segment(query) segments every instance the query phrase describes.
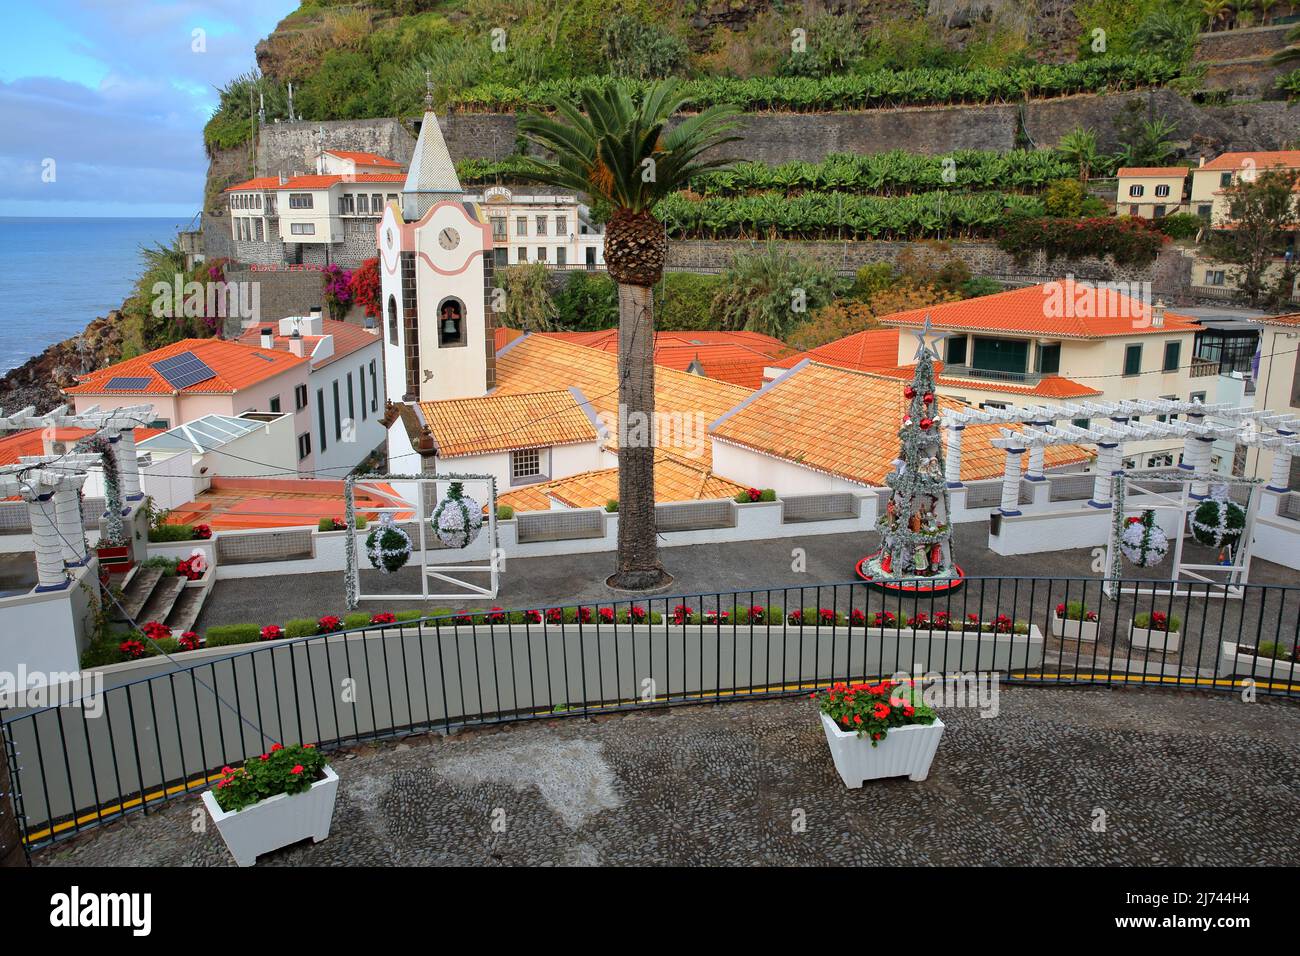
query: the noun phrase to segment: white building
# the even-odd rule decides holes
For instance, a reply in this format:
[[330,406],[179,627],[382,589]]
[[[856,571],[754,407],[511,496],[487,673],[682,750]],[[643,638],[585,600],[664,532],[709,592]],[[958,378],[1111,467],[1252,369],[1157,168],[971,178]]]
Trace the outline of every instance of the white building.
[[480,204],[485,210],[492,230],[494,264],[499,267],[534,262],[540,262],[555,268],[595,269],[604,265],[603,252],[604,229],[591,221],[590,210],[572,195],[552,194],[526,194],[514,192],[502,185],[486,188],[482,195],[470,197],[470,201]]
[[323,318],[319,310],[313,309],[309,315],[280,319],[277,325],[253,326],[244,332],[240,342],[267,350],[285,350],[311,360],[305,388],[312,414],[309,429],[297,437],[299,454],[310,453],[315,477],[341,479],[385,443],[387,433],[382,420],[386,399],[383,346],[378,333],[350,323]]

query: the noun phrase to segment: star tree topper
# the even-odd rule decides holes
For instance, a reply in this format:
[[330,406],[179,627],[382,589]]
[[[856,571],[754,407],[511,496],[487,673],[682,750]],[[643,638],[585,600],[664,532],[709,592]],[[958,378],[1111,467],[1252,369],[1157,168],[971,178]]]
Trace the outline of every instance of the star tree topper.
[[918,347],[914,357],[918,362],[927,354],[933,359],[939,359],[940,356],[936,348],[927,343],[927,338],[932,339],[935,344],[949,337],[951,333],[933,329],[931,323],[931,316],[928,312],[925,316],[923,325],[914,333],[918,340]]

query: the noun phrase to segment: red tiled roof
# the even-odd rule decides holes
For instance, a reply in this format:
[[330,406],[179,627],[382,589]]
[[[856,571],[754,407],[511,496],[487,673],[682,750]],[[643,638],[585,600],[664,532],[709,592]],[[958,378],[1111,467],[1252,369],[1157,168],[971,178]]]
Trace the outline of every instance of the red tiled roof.
[[[45,441],[48,436],[57,442],[73,443],[92,434],[95,430],[87,428],[68,428],[55,428],[50,435],[45,428],[34,428],[13,432],[0,436],[0,466],[18,464],[21,457],[30,456],[40,456],[46,454]],[[163,429],[153,428],[135,428],[135,437],[138,442],[162,433]]]
[[407,177],[403,173],[361,173],[356,175],[333,174],[315,174],[290,177],[283,183],[276,177],[258,177],[227,187],[223,192],[281,190],[322,190],[340,182],[364,184],[369,183],[403,183]]
[[[70,395],[147,394],[172,394],[178,392],[152,365],[158,361],[189,351],[215,372],[214,377],[179,390],[183,394],[229,394],[251,386],[302,364],[308,360],[283,351],[261,349],[240,342],[217,339],[185,339],[79,377],[79,383],[64,390]],[[107,389],[108,381],[118,377],[149,379],[144,389]]]
[[[168,514],[167,523],[205,523],[215,530],[317,526],[321,518],[330,517],[342,520],[344,516],[344,482],[340,480],[247,478],[243,479],[214,477],[209,487],[194,500],[177,506]],[[391,507],[394,500],[402,500],[391,485],[368,483],[366,487],[358,484],[354,490],[356,513],[373,523],[378,517],[377,508]],[[400,511],[393,514],[395,521],[410,520],[412,511]]]
[[[355,324],[331,319],[323,319],[324,334],[333,336],[333,354],[312,363],[314,369],[322,368],[339,359],[379,341],[378,336]],[[242,333],[238,341],[247,345],[260,346],[262,326],[255,325]],[[304,351],[309,358],[312,351],[323,336],[303,335]],[[279,351],[289,351],[290,338],[276,333],[272,348]]]
[[494,330],[494,350],[499,351],[512,341],[521,337],[525,334],[522,330],[515,329],[502,326],[497,326]]
[[352,161],[358,165],[382,166],[396,168],[400,168],[402,164],[389,158],[370,152],[329,149],[324,152],[336,157]]
[[1287,150],[1281,151],[1230,152],[1222,154],[1198,169],[1209,171],[1239,171],[1247,161],[1252,162],[1256,168],[1300,168],[1300,150]]
[[[763,385],[763,369],[771,365],[774,359],[789,352],[789,347],[776,338],[751,331],[701,331],[656,332],[654,361],[658,365],[683,371],[697,367],[704,376],[754,389]],[[618,351],[618,329],[585,332],[539,333],[546,336],[613,353]]]
[[1191,170],[1187,167],[1175,166],[1177,167],[1126,167],[1118,169],[1116,174],[1118,178],[1135,178],[1158,177],[1162,178],[1173,177],[1185,178]]
[[1290,327],[1300,327],[1300,312],[1273,316],[1265,316],[1255,320],[1263,324],[1276,325]]
[[[813,363],[772,385],[710,430],[714,438],[799,464],[804,467],[872,487],[881,485],[899,454],[899,424],[907,409],[901,383],[891,378]],[[973,480],[1000,476],[1005,462],[1005,453],[989,443],[1001,435],[998,425],[968,426],[963,443],[961,479]],[[1088,459],[1087,451],[1075,445],[1055,445],[1044,450],[1048,468]],[[937,397],[940,409],[960,410],[965,407],[951,398]]]
[[825,364],[862,371],[868,371],[894,367],[898,360],[898,342],[899,330],[894,328],[864,330],[823,345],[787,357],[771,363],[771,367],[791,368],[806,358]]
[[[1089,286],[1085,283],[1063,280],[1057,283],[1044,284],[896,313],[883,317],[881,322],[891,325],[920,326],[928,314],[935,328],[978,332],[989,331],[1062,338],[1084,338],[1195,331],[1201,327],[1193,318],[1166,311],[1164,325],[1157,327],[1150,323],[1151,306],[1130,297],[1099,288],[1088,301],[1091,309],[1078,309],[1072,306]],[[1067,313],[1111,309],[1118,314],[1098,316]]]
[[444,458],[526,448],[543,447],[597,441],[599,437],[595,426],[571,391],[553,390],[420,402],[419,408],[435,440],[439,456]]

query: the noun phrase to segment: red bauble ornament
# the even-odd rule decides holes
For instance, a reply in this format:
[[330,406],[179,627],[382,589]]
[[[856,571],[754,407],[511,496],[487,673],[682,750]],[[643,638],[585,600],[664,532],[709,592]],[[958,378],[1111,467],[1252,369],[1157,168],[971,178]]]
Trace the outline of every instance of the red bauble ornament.
[[929,430],[934,424],[933,418],[925,417],[920,420],[919,425],[922,430]]
[[927,404],[932,404],[935,399],[934,393],[928,392],[923,395],[923,401]]
[[892,555],[887,554],[882,557],[880,564],[882,571],[887,573],[891,573]]
[[905,398],[910,399],[914,398],[916,393],[914,388],[910,385],[904,387],[904,394]]

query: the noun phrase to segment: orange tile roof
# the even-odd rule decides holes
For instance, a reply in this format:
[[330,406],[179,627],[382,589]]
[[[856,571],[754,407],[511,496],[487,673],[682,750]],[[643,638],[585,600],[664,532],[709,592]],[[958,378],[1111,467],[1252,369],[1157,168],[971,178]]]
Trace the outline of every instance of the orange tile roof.
[[494,328],[494,350],[499,351],[512,341],[523,336],[525,333],[521,330],[500,326]]
[[791,368],[806,358],[825,364],[863,371],[894,367],[897,363],[899,330],[894,328],[864,330],[772,363],[772,367]]
[[[308,361],[284,351],[260,349],[237,341],[217,339],[185,339],[79,377],[79,384],[64,390],[70,395],[147,394],[174,394],[178,391],[153,368],[153,363],[189,351],[210,367],[216,376],[180,390],[180,394],[230,394],[302,365]],[[118,377],[146,378],[150,382],[143,389],[107,389],[107,382]]]
[[328,149],[326,153],[339,158],[350,160],[359,165],[382,166],[396,168],[401,168],[402,164],[396,161],[378,154],[368,152]]
[[1276,325],[1290,327],[1300,327],[1300,313],[1293,313],[1289,314],[1262,317],[1254,320],[1264,324]]
[[[794,462],[808,468],[867,486],[880,486],[899,454],[899,427],[906,410],[902,384],[897,379],[813,363],[764,389],[755,399],[712,429],[713,438]],[[968,426],[963,437],[961,479],[972,480],[1001,476],[1006,454],[989,443],[1001,434],[998,425]],[[1046,449],[1045,464],[1050,467],[1087,460],[1088,452],[1076,446],[1052,446]],[[967,407],[940,395],[939,408],[958,410]]]
[[[657,365],[686,371],[697,365],[705,376],[755,389],[763,385],[763,369],[771,365],[773,358],[790,353],[790,348],[780,340],[760,333],[745,331],[680,331],[657,332],[655,339],[655,361]],[[608,329],[599,331],[539,333],[569,342],[616,353],[618,346],[618,329]]]
[[227,187],[223,192],[281,190],[315,190],[326,189],[340,182],[364,184],[371,183],[404,183],[406,178],[404,173],[360,173],[358,174],[313,174],[290,177],[283,183],[276,177],[258,177]]
[[[935,362],[936,384],[947,387],[1000,392],[1028,396],[1062,399],[1067,398],[1093,397],[1103,395],[1102,391],[1070,379],[1057,376],[1044,376],[1033,386],[1018,385],[975,378],[942,376],[942,362]],[[915,364],[875,370],[880,374],[908,381],[914,377]]]
[[1185,178],[1191,170],[1187,167],[1175,166],[1177,167],[1126,167],[1118,169],[1116,174],[1118,178],[1139,178],[1156,177],[1163,178],[1174,177]]
[[1300,150],[1277,151],[1232,152],[1224,153],[1197,169],[1208,171],[1233,171],[1240,170],[1248,159],[1258,168],[1300,168]]
[[[324,318],[322,327],[325,334],[333,336],[333,352],[328,356],[312,363],[314,369],[322,368],[350,354],[380,341],[377,335],[356,324]],[[278,329],[278,322],[267,326],[255,325],[244,331],[238,341],[246,345],[260,346],[262,327]],[[303,339],[305,356],[310,357],[312,351],[323,336],[305,335]],[[288,351],[291,339],[276,333],[273,340],[273,350]]]
[[[56,428],[51,435],[43,428],[31,428],[0,435],[0,465],[18,464],[21,457],[32,456],[41,456],[45,454],[45,441],[48,436],[55,442],[73,443],[92,434],[95,430],[87,428]],[[136,441],[140,441],[161,433],[164,429],[150,428],[135,428]]]
[[[517,394],[552,390],[559,386],[572,386],[580,390],[594,412],[607,421],[616,421],[618,406],[618,360],[614,354],[573,344],[548,335],[533,334],[522,337],[496,357],[498,385],[494,395]],[[674,429],[661,437],[666,450],[674,450],[707,465],[711,456],[706,435],[694,434],[696,421],[701,423],[699,431],[753,394],[752,390],[725,382],[656,365],[656,409],[659,414],[674,414],[690,419],[691,431]],[[610,442],[616,441],[615,429],[611,429]]]
[[935,328],[978,332],[987,331],[1064,338],[1084,338],[1195,331],[1201,328],[1194,318],[1166,311],[1163,327],[1153,326],[1150,321],[1151,306],[1124,295],[1101,289],[1089,298],[1089,304],[1122,314],[1095,316],[1071,315],[1048,315],[1054,305],[1057,311],[1072,311],[1068,307],[1087,291],[1089,285],[1068,279],[1054,284],[1042,284],[979,297],[891,314],[880,320],[889,325],[920,326],[928,313]]
[[514,394],[496,394],[482,397],[421,402],[419,408],[434,438],[439,457],[448,457],[597,441],[600,436],[580,401],[567,389]]
[[[553,501],[572,508],[603,507],[607,502],[618,498],[618,468],[609,468],[590,471],[508,492],[498,498],[498,503],[508,505],[519,511],[549,510]],[[658,503],[735,497],[745,486],[715,474],[706,466],[661,452],[655,455],[655,496]]]
[[[215,530],[228,530],[293,527],[316,527],[321,518],[330,517],[342,520],[344,516],[344,484],[341,480],[248,478],[213,478],[210,487],[194,500],[172,509],[167,518],[168,524],[207,524]],[[393,499],[400,500],[392,486],[385,484],[367,486],[393,496],[387,499],[361,485],[355,486],[354,495],[357,513],[370,521],[377,520],[376,508],[393,506]],[[413,511],[395,513],[396,520],[411,519]]]

